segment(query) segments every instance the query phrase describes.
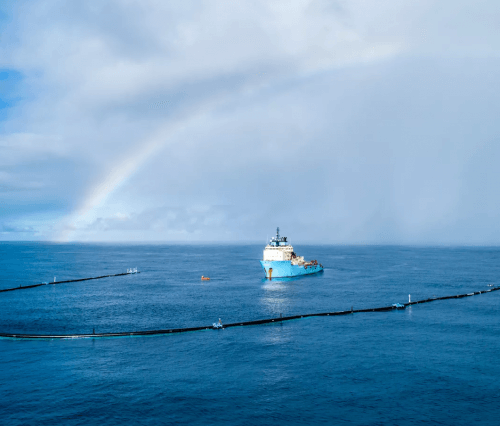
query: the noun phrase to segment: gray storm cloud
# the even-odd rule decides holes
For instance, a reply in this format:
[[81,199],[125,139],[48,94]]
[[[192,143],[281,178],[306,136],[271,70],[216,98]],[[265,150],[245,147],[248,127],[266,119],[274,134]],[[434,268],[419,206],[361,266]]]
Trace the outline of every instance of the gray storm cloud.
[[23,75],[15,101],[3,120],[0,135],[0,240],[37,239],[64,241],[263,241],[278,225],[295,241],[337,243],[500,244],[498,172],[500,145],[498,73],[500,66],[500,37],[495,25],[500,9],[496,2],[358,2],[301,1],[287,2],[186,2],[175,4],[155,1],[86,3],[64,1],[14,2],[5,9],[0,50],[0,68]]

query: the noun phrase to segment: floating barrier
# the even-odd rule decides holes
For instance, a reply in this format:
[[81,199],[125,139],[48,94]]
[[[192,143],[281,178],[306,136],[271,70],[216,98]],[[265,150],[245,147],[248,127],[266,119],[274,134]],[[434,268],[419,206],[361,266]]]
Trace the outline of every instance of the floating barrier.
[[51,282],[49,283],[45,282],[37,284],[25,286],[21,286],[13,288],[4,289],[0,289],[0,293],[5,292],[28,289],[48,285],[54,285],[68,283],[85,281],[101,279],[111,277],[121,276],[134,274],[138,274],[137,268],[132,269],[127,269],[127,273],[122,273],[106,275],[102,276],[85,278],[69,280],[57,281]]
[[108,333],[95,333],[95,329],[91,334],[44,335],[38,334],[28,334],[0,333],[0,338],[15,339],[57,339],[90,338],[121,337],[163,335],[214,329],[219,330],[234,327],[239,327],[277,323],[293,320],[312,317],[331,316],[349,315],[357,313],[380,312],[385,312],[403,309],[409,306],[443,300],[468,297],[500,290],[500,287],[492,287],[491,289],[452,296],[437,297],[401,304],[394,304],[390,306],[356,310],[352,309],[345,311],[340,311],[299,315],[284,317],[280,313],[280,317],[274,318],[226,324],[223,324],[219,318],[219,323],[214,323],[210,326],[206,326],[186,328],[151,330]]

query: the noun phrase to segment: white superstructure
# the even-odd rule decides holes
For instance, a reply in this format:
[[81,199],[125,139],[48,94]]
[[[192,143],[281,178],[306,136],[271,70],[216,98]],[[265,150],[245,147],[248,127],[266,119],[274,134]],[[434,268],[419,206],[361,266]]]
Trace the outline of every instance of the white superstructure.
[[265,248],[263,254],[263,261],[291,261],[292,265],[300,265],[304,264],[304,257],[300,256],[301,257],[296,256],[291,245],[287,243],[287,237],[279,237],[279,228],[277,228],[277,235],[271,239],[269,243]]

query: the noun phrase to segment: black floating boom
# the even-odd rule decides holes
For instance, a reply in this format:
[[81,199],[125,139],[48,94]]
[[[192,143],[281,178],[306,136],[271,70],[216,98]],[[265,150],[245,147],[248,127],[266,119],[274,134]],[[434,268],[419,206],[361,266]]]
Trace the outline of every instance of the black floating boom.
[[57,281],[45,283],[41,283],[32,285],[15,287],[6,289],[0,289],[0,293],[5,292],[28,289],[48,285],[54,285],[68,283],[85,281],[101,279],[111,277],[121,276],[141,273],[137,271],[135,272],[130,272],[114,274],[106,275],[95,277],[84,278],[69,280]]
[[[299,315],[258,320],[226,324],[219,328],[215,325],[198,327],[169,329],[105,333],[79,334],[55,335],[25,334],[0,333],[0,338],[23,339],[60,339],[81,338],[114,337],[141,336],[163,335],[214,329],[219,329],[276,323],[310,317],[348,315],[356,313],[381,312],[385,312],[399,309],[412,305],[427,303],[440,300],[453,299],[467,297],[500,290],[500,287],[492,287],[491,289],[464,294],[427,299],[406,303],[400,307],[394,305],[383,307],[355,310],[340,311]],[[122,276],[127,274],[118,274]]]

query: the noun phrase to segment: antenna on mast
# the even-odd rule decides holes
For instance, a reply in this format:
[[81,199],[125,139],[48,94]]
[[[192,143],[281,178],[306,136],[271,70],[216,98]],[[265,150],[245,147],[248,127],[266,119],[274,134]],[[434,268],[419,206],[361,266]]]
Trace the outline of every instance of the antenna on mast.
[[279,239],[279,227],[277,227],[277,239]]

